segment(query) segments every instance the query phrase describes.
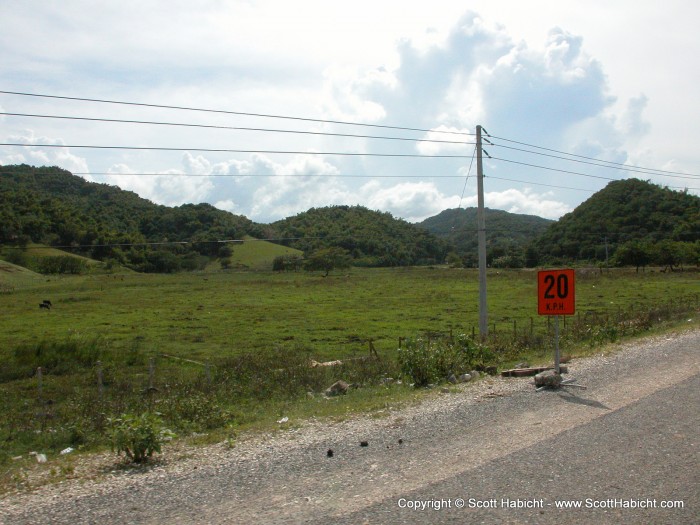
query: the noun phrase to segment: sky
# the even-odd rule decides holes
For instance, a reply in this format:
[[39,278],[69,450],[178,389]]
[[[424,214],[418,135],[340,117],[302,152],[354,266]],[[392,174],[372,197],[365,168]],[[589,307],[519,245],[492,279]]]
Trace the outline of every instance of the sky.
[[59,166],[92,181],[115,185],[163,205],[205,202],[263,224],[328,205],[362,205],[415,223],[449,208],[476,206],[475,130],[478,124],[485,130],[484,189],[486,207],[558,219],[614,180],[634,177],[700,195],[700,96],[700,40],[697,36],[700,3],[686,0],[586,0],[397,1],[247,0],[154,1],[2,0],[0,10],[0,163]]

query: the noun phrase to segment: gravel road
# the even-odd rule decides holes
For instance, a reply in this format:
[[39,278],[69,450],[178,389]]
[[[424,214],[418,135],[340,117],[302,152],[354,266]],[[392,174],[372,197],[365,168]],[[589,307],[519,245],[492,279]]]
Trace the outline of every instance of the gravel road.
[[[588,389],[535,392],[531,378],[514,379],[486,378],[415,406],[387,413],[384,418],[368,417],[329,425],[311,421],[298,429],[248,440],[231,449],[221,444],[192,451],[191,457],[144,471],[116,472],[94,482],[71,481],[27,494],[6,495],[0,501],[0,523],[153,523],[495,523],[700,523],[698,440],[700,425],[700,329],[627,343],[613,354],[571,361],[569,373]],[[560,510],[555,505],[578,500],[583,508]],[[682,508],[659,508],[669,500]]]

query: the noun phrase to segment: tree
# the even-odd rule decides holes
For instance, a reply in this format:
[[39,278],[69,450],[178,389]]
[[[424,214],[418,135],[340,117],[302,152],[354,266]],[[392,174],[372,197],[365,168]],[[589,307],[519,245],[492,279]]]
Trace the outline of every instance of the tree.
[[683,257],[683,251],[682,244],[669,240],[664,240],[658,244],[657,248],[656,259],[656,263],[674,272],[674,266],[678,266],[682,263]]
[[647,243],[642,241],[634,240],[624,244],[617,249],[614,256],[614,263],[618,266],[635,266],[638,273],[640,267],[645,267],[651,262],[653,253],[651,246]]
[[346,249],[334,247],[324,248],[315,251],[307,258],[305,266],[307,271],[325,271],[324,277],[328,276],[329,272],[334,269],[349,268],[352,260]]

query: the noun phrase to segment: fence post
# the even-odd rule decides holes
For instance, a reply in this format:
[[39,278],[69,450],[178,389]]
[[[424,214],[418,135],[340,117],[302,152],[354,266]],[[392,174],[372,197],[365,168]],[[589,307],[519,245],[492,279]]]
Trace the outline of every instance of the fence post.
[[98,398],[101,402],[103,399],[103,373],[101,360],[96,362],[97,372],[98,394]]
[[43,374],[42,367],[38,367],[37,370],[37,382],[38,400],[39,404],[41,404],[43,400]]
[[155,361],[153,357],[152,356],[149,360],[149,376],[148,387],[149,391],[153,389],[154,388],[154,384],[155,365]]

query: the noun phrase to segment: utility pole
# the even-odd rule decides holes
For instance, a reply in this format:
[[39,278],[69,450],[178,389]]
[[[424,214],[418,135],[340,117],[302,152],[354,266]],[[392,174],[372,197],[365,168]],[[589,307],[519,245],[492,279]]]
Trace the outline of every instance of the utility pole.
[[476,129],[477,176],[478,199],[477,220],[478,246],[479,280],[479,328],[482,341],[488,334],[487,292],[486,281],[486,250],[485,227],[484,195],[483,182],[482,145],[482,127],[477,124]]

